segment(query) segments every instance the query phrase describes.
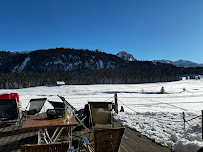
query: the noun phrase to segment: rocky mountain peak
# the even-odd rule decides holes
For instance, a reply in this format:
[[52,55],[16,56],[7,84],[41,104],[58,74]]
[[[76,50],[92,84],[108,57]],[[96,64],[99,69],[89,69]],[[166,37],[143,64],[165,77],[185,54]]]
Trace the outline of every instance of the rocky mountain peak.
[[122,51],[118,53],[117,52],[117,56],[127,61],[137,61],[133,56],[132,54],[128,54],[127,52],[123,51]]

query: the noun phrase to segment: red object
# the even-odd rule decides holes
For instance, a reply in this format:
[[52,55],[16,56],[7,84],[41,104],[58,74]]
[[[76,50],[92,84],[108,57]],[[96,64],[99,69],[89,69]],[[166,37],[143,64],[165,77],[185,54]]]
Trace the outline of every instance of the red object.
[[0,94],[0,99],[11,99],[11,98],[10,94],[2,94],[1,96]]
[[11,98],[12,99],[13,99],[17,98],[18,103],[19,101],[19,97],[18,93],[12,93],[10,94]]
[[8,94],[2,94],[0,95],[0,99],[16,99],[17,98],[18,103],[19,101],[19,97],[18,93],[12,93]]

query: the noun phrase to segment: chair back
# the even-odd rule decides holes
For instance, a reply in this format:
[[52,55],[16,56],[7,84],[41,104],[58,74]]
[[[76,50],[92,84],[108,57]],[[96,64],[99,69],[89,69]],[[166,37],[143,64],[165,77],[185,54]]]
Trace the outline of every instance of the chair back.
[[78,112],[76,108],[69,103],[64,97],[57,95],[63,102],[65,106],[67,106],[70,110],[71,108],[72,112],[77,113]]
[[112,124],[112,112],[111,114],[112,106],[112,102],[88,102],[90,109],[92,122],[98,124]]
[[16,99],[0,99],[0,117],[1,119],[4,118],[11,120],[17,119],[19,115],[19,110]]
[[55,143],[47,144],[42,144],[38,145],[40,144],[26,145],[22,145],[21,148],[21,152],[67,152],[69,147],[69,143],[67,142],[63,142],[59,143]]
[[29,111],[32,111],[33,112],[32,115],[40,112],[45,103],[47,99],[48,98],[39,98],[35,99],[31,99],[29,103],[30,103]]
[[48,100],[48,102],[55,108],[53,109],[58,109],[65,108],[65,104],[63,102],[59,102],[53,101]]
[[99,152],[103,151],[108,152],[118,152],[122,137],[122,136],[124,132],[125,128],[120,128],[118,129],[102,129],[96,130],[95,128],[94,133],[94,144],[95,152]]

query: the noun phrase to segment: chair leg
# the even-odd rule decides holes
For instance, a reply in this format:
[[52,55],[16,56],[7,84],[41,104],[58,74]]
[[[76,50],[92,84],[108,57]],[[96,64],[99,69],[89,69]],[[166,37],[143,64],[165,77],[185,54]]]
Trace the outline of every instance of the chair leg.
[[15,123],[12,129],[12,133],[14,133],[16,126],[20,125],[21,123],[19,118]]
[[14,133],[16,125],[16,122],[15,124],[12,128],[12,133]]
[[81,120],[75,115],[74,115],[77,121],[79,121],[79,125],[80,123],[86,130],[87,128],[84,124],[83,122],[86,117],[85,117]]
[[78,144],[78,152],[82,151],[81,150],[82,141],[82,137],[81,137]]

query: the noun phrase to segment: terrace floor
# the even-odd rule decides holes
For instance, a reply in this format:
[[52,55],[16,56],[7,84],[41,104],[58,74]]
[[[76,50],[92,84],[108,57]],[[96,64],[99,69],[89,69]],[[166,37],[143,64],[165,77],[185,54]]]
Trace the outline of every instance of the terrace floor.
[[[21,129],[21,125],[15,126],[15,128],[13,124],[1,124],[0,127],[0,152],[20,152],[20,146],[26,144],[36,144],[38,136],[37,137],[38,130],[28,131],[22,131]],[[123,138],[120,147],[120,152],[171,152],[170,148],[161,146],[150,140],[146,137],[141,135],[139,132],[126,128],[124,133],[127,137],[128,139]],[[79,127],[73,132],[73,146],[74,146],[76,151],[77,151],[79,142],[81,137],[86,136],[86,138],[89,134],[89,129],[86,130]],[[121,125],[122,124],[116,123],[115,122],[115,127],[120,127]],[[90,139],[91,140],[93,140],[92,135]]]

